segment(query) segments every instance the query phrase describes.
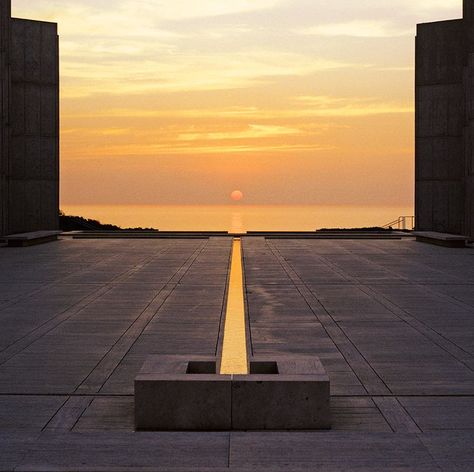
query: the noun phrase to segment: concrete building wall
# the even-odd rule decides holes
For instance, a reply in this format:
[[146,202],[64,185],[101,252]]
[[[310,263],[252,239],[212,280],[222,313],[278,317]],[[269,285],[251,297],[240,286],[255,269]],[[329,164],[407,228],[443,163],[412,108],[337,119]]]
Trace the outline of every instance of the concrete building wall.
[[[467,25],[473,26],[474,22],[474,0],[463,0],[463,18]],[[467,32],[469,44],[473,45],[474,35],[474,29],[471,28]]]
[[416,207],[417,229],[456,233],[464,232],[465,196],[465,163],[464,148],[465,98],[463,80],[464,75],[465,47],[464,25],[462,20],[441,22],[418,25],[416,48]]
[[466,116],[465,141],[464,152],[466,163],[466,233],[474,238],[474,0],[464,0],[464,20],[466,23],[466,41],[468,53],[466,64],[465,81],[466,105]]
[[56,24],[26,20],[11,19],[10,0],[0,0],[1,91],[0,136],[0,235],[39,230],[59,228],[59,61],[57,28]]
[[466,68],[465,75],[466,107],[466,125],[464,131],[464,147],[466,184],[465,191],[465,232],[474,237],[474,55],[470,54]]
[[54,229],[58,227],[59,191],[59,93],[58,48],[57,25],[49,23],[14,19],[12,23],[11,68],[11,94],[12,98],[11,117],[12,126],[9,193],[10,209],[8,223],[10,233],[29,231],[40,229]]
[[464,0],[463,9],[463,19],[418,25],[416,59],[416,212],[418,229],[462,233],[474,238],[474,0]]
[[9,134],[10,130],[8,125],[9,121],[9,88],[10,84],[9,69],[9,63],[10,25],[11,9],[10,0],[0,0],[0,235],[6,233],[7,215],[7,178],[8,168]]
[[465,141],[465,146],[464,150],[465,154],[466,188],[466,210],[465,223],[466,233],[474,238],[474,0],[464,1],[464,17],[466,32],[466,39],[467,56],[465,74],[466,114]]

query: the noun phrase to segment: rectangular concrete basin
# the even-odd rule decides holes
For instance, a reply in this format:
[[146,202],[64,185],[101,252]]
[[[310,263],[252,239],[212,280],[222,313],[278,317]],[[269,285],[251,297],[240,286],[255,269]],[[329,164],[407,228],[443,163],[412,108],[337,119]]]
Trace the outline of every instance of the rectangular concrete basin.
[[330,428],[330,385],[328,376],[318,358],[305,356],[257,357],[250,359],[249,375],[217,375],[219,359],[211,357],[168,356],[149,356],[135,382],[135,418],[137,430],[160,431],[285,430],[317,430]]

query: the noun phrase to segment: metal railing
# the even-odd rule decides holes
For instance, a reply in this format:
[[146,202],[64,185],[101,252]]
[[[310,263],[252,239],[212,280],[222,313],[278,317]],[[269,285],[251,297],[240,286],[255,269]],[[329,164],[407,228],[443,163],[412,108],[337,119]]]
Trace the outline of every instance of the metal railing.
[[397,218],[397,219],[382,226],[384,229],[388,229],[407,230],[413,230],[415,227],[415,216],[401,216]]

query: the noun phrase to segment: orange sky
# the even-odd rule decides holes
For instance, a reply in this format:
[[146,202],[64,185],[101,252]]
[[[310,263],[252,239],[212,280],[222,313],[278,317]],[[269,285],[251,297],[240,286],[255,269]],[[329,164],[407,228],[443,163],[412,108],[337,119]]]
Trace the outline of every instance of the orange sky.
[[244,191],[246,204],[368,204],[410,204],[413,199],[413,60],[415,23],[461,16],[461,0],[231,0],[116,0],[13,0],[13,15],[59,22],[61,41],[62,204],[99,204],[227,203],[232,189]]

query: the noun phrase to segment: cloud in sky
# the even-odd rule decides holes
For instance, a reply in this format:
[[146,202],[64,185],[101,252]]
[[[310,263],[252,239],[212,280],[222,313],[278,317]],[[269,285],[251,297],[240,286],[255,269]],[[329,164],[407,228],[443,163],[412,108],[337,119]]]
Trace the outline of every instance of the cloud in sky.
[[407,29],[398,28],[387,21],[372,21],[366,20],[362,21],[354,20],[354,21],[339,23],[331,23],[314,26],[301,31],[303,34],[319,36],[349,36],[363,38],[378,38],[389,37],[406,36],[413,33],[413,28]]
[[[174,171],[176,185],[186,187],[194,202],[218,203],[214,193],[205,191],[217,178],[231,183],[233,176],[255,196],[255,203],[265,203],[276,193],[297,202],[310,202],[324,198],[333,203],[355,200],[354,188],[371,188],[369,193],[386,202],[411,201],[413,145],[413,60],[415,23],[461,16],[461,0],[131,0],[13,0],[13,15],[58,22],[61,39],[63,202],[76,203],[89,199],[86,192],[111,203],[141,203],[173,202],[171,188],[165,196],[151,190],[166,187]],[[143,181],[129,192],[117,191],[127,164]],[[106,168],[106,179],[96,180],[93,173]],[[292,175],[293,191],[288,191],[285,173]],[[397,180],[407,182],[402,188],[391,184]],[[186,202],[186,192],[180,193],[180,203]],[[331,192],[336,186],[348,192]],[[157,201],[148,201],[153,193]],[[390,183],[381,187],[380,180]]]
[[[202,0],[198,2],[187,0],[116,0],[112,2],[108,0],[36,0],[35,8],[39,14],[53,17],[59,15],[67,16],[73,13],[81,14],[81,18],[90,20],[98,25],[102,19],[117,19],[121,22],[124,15],[129,19],[137,18],[153,20],[178,20],[219,16],[256,11],[271,8],[280,4],[284,0],[261,0],[257,2],[253,0],[235,0],[228,2],[217,0]],[[16,10],[20,12],[31,10],[31,2],[27,0],[14,0]]]

